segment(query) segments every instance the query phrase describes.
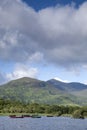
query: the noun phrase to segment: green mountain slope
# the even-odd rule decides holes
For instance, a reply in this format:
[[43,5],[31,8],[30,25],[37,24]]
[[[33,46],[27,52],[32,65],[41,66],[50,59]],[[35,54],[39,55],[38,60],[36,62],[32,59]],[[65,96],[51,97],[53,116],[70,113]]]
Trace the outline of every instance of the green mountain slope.
[[[33,102],[39,103],[56,104],[69,105],[78,104],[82,105],[87,104],[87,103],[82,96],[82,98],[79,98],[79,96],[73,95],[73,94],[66,91],[62,90],[54,85],[48,82],[48,81],[46,82],[35,79],[29,78],[24,77],[26,78],[24,78],[18,79],[10,82],[4,85],[0,86],[0,98],[14,100],[29,103],[27,102],[31,102],[35,103]],[[62,85],[63,84],[59,85],[62,86]]]
[[70,93],[73,92],[78,91],[82,91],[86,89],[87,89],[87,85],[80,83],[76,82],[66,83],[53,79],[49,80],[47,82],[52,85],[53,85],[57,88],[63,91],[70,92]]
[[87,89],[84,90],[75,92],[72,93],[72,94],[78,97],[81,97],[82,99],[82,97],[87,99]]

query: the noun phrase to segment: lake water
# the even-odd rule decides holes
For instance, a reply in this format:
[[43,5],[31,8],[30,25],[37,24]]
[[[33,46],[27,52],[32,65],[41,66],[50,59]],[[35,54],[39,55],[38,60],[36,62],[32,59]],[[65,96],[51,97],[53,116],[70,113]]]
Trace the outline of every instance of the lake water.
[[50,117],[34,118],[16,118],[4,117],[0,117],[0,130],[87,130],[87,119],[74,119],[66,117]]

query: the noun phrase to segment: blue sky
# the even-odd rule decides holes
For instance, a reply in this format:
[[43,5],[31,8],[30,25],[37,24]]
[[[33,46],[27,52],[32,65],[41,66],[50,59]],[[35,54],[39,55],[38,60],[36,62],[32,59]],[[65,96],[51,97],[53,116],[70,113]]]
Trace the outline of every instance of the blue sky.
[[77,7],[82,4],[82,3],[86,1],[87,0],[22,0],[25,2],[30,6],[36,10],[37,11],[42,9],[45,8],[52,6],[53,6],[53,7],[57,5],[57,4],[64,5],[75,3],[76,4],[76,8]]
[[48,80],[52,78],[55,78],[62,81],[67,82],[78,82],[87,83],[87,15],[86,17],[87,9],[87,2],[82,0],[72,0],[74,1],[68,0],[2,0],[4,1],[0,1],[0,84],[5,83],[11,80],[17,79],[23,77],[28,77],[37,78],[43,80]]

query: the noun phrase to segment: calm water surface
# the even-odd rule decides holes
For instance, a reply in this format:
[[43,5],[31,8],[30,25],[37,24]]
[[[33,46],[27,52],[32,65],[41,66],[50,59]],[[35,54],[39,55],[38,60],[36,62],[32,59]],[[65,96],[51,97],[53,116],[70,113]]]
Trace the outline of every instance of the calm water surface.
[[0,130],[87,130],[87,119],[73,119],[66,117],[50,117],[34,118],[16,118],[4,117],[0,117]]

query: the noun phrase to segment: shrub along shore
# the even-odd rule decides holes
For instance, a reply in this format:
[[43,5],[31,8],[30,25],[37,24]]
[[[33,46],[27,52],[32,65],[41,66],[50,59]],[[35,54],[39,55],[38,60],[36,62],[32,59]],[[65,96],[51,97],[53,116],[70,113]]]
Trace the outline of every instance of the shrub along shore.
[[27,103],[27,104],[15,101],[6,100],[0,99],[0,115],[25,115],[25,114],[30,115],[28,114],[32,115],[36,114],[46,116],[71,116],[75,118],[82,118],[82,119],[86,117],[87,117],[87,106],[73,106],[69,105],[65,106],[61,105],[53,105],[45,104],[31,103]]

